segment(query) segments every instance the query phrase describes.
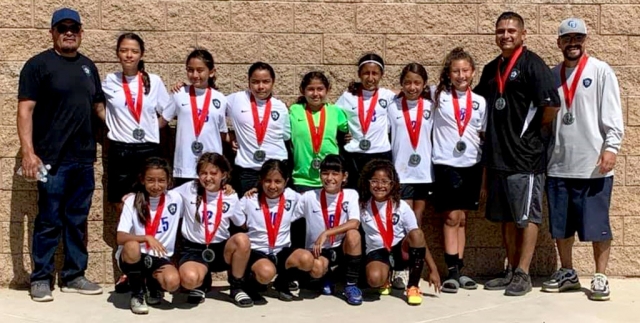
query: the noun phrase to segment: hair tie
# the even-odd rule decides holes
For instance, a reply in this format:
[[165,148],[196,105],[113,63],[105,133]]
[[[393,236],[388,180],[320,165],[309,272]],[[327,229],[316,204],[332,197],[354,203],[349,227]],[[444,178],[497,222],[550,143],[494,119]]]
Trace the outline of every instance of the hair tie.
[[361,63],[360,63],[358,67],[360,67],[364,65],[364,64],[373,63],[377,65],[382,69],[384,70],[384,66],[379,62],[375,60],[366,60]]

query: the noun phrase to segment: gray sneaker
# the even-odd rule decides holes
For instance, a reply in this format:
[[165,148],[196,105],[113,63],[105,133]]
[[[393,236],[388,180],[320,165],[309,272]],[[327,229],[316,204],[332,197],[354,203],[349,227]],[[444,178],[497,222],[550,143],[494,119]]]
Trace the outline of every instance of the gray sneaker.
[[130,307],[131,311],[135,314],[148,314],[149,312],[149,308],[145,302],[144,296],[142,295],[135,295],[131,297],[130,303]]
[[505,291],[505,296],[522,296],[528,293],[532,290],[532,285],[531,281],[530,276],[521,269],[517,268],[513,274],[513,278],[511,282],[507,287]]
[[61,291],[67,293],[78,293],[86,295],[98,295],[103,293],[102,288],[98,285],[88,280],[84,276],[80,276],[66,283],[61,287]]
[[581,287],[576,271],[573,269],[561,268],[552,275],[550,280],[543,282],[541,290],[547,292],[562,292],[570,290],[576,290],[581,288]]
[[509,268],[508,268],[503,272],[502,276],[504,277],[499,277],[486,282],[484,285],[484,289],[489,290],[503,290],[507,288],[507,287],[511,282],[513,278],[513,271]]
[[145,294],[146,302],[149,305],[157,305],[161,303],[164,298],[164,294],[161,290],[153,289],[154,290],[150,290]]
[[401,290],[405,290],[407,286],[408,278],[408,270],[399,270],[393,272],[392,281],[392,287],[395,289]]
[[48,302],[53,301],[53,299],[49,281],[45,280],[35,281],[31,283],[30,292],[31,297],[33,301],[40,302]]

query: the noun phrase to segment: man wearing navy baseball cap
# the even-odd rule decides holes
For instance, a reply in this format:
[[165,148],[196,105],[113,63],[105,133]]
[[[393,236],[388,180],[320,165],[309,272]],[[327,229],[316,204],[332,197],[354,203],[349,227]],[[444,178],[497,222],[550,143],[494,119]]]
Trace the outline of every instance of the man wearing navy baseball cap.
[[[37,302],[52,301],[51,284],[54,278],[54,254],[61,238],[64,244],[64,264],[60,273],[61,291],[93,295],[102,293],[101,287],[85,278],[88,256],[85,242],[88,215],[95,186],[93,164],[96,158],[96,144],[92,127],[92,112],[104,104],[104,97],[97,68],[91,60],[78,52],[82,37],[82,26],[80,16],[76,10],[63,8],[54,12],[51,22],[52,48],[33,56],[25,64],[20,75],[18,94],[19,99],[17,125],[21,145],[23,177],[30,179],[38,179],[38,213],[35,220],[32,247],[33,271],[31,275],[31,298]],[[45,164],[50,167],[47,173]]]
[[612,235],[609,216],[610,201],[613,187],[614,168],[624,132],[621,102],[618,82],[614,72],[608,64],[586,54],[586,47],[588,40],[586,23],[581,19],[569,18],[560,23],[557,43],[565,59],[552,69],[562,104],[555,125],[555,144],[551,153],[548,167],[547,190],[551,236],[555,239],[561,261],[561,268],[547,281],[543,283],[542,291],[561,292],[582,287],[572,263],[572,249],[577,231],[580,240],[592,242],[595,262],[595,274],[591,283],[590,300],[608,300],[610,296],[608,281],[605,273],[609,257]]

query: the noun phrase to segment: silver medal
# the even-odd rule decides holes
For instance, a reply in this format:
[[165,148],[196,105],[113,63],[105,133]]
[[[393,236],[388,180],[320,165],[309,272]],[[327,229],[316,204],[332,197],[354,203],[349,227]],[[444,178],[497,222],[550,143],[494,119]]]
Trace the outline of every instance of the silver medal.
[[254,160],[258,162],[262,162],[265,161],[266,157],[266,152],[263,150],[256,150],[253,155]]
[[315,169],[317,170],[320,169],[321,164],[321,160],[318,158],[314,158],[312,161],[312,162],[311,166]]
[[210,263],[214,261],[215,257],[215,252],[212,250],[208,248],[202,252],[202,257],[205,262]]
[[371,147],[371,143],[370,141],[366,139],[362,139],[359,143],[359,148],[364,151],[366,151],[370,149]]
[[568,112],[563,116],[562,120],[565,125],[570,125],[574,123],[575,119],[575,118],[572,113]]
[[466,143],[461,140],[457,142],[455,146],[456,151],[460,152],[461,153],[465,151],[467,147]]
[[421,157],[419,154],[415,153],[413,153],[410,157],[408,162],[409,166],[410,166],[414,167],[419,165],[421,161]]
[[144,130],[140,128],[137,128],[133,130],[132,135],[134,139],[139,140],[143,140],[145,136],[145,132]]
[[191,146],[191,149],[194,154],[197,155],[201,154],[203,152],[203,148],[204,148],[202,143],[198,141],[194,141]]
[[145,268],[150,269],[153,265],[153,259],[150,255],[146,255],[144,258],[144,262]]
[[501,97],[497,99],[495,103],[495,108],[498,110],[503,110],[506,106],[506,100],[503,98]]

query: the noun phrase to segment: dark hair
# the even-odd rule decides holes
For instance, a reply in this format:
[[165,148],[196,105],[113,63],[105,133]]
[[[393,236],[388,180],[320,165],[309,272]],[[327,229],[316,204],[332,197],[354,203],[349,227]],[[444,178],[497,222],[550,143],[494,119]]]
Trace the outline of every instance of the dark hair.
[[141,224],[146,224],[150,217],[149,208],[149,195],[144,184],[144,178],[150,169],[161,169],[165,171],[167,178],[167,187],[171,187],[173,181],[172,170],[169,162],[162,158],[156,157],[151,157],[146,159],[144,165],[141,170],[139,175],[139,179],[134,185],[133,189],[135,193],[134,206],[137,212],[138,218]]
[[[384,65],[385,67],[384,61],[382,57],[374,53],[369,53],[364,55],[359,59],[358,64],[358,75],[359,75],[364,65],[363,63],[367,61],[374,61],[380,64],[383,67],[380,67],[381,73],[383,76],[384,72]],[[362,86],[362,82],[351,81],[348,86],[348,92],[354,95],[357,95]]]
[[[185,64],[188,65],[191,59],[198,59],[202,61],[209,70],[213,70],[215,68],[214,59],[211,53],[205,49],[199,48],[192,51],[188,56]],[[215,83],[216,79],[215,75],[208,77],[208,86],[214,89],[218,89]]]
[[392,162],[388,160],[380,159],[373,159],[364,166],[360,176],[358,185],[359,189],[359,202],[361,209],[365,209],[368,202],[372,195],[370,191],[370,185],[369,181],[377,171],[381,170],[386,172],[392,182],[390,189],[390,198],[395,204],[397,208],[400,202],[400,182],[399,177]]
[[439,83],[437,86],[434,100],[436,109],[438,107],[439,103],[440,94],[445,90],[452,91],[452,83],[450,77],[451,66],[454,61],[461,60],[467,60],[470,64],[473,70],[476,68],[474,60],[472,56],[461,47],[457,47],[450,51],[445,58],[440,76]]
[[344,173],[347,172],[346,163],[343,157],[339,155],[335,154],[330,154],[325,157],[321,163],[320,167],[320,171],[335,171]]
[[268,159],[262,166],[259,172],[259,177],[257,189],[259,198],[264,194],[262,184],[271,171],[275,171],[279,172],[282,177],[287,181],[289,180],[289,170],[285,162],[275,159]]
[[[409,72],[417,74],[422,78],[424,83],[424,87],[422,92],[421,97],[425,99],[431,100],[431,96],[429,87],[427,86],[428,78],[428,74],[424,66],[418,63],[410,63],[405,66],[401,72],[400,79],[400,85],[403,86],[404,79]],[[404,95],[402,92],[398,95],[400,96]]]
[[[118,37],[116,50],[116,54],[118,53],[122,42],[125,40],[132,40],[136,41],[139,45],[142,54],[144,54],[145,50],[144,42],[140,36],[134,33],[124,33]],[[144,93],[145,95],[149,94],[150,90],[150,81],[149,74],[145,70],[145,66],[144,62],[141,58],[138,63],[137,69],[142,75],[142,79],[144,87]]]
[[[314,80],[318,80],[322,82],[326,89],[329,90],[330,88],[330,83],[328,79],[323,72],[319,71],[313,71],[304,75],[301,82],[300,87],[300,92],[304,93],[304,91],[309,84]],[[307,104],[306,98],[303,93],[303,95],[299,96],[296,103],[301,104]]]
[[[217,153],[207,152],[202,155],[197,161],[196,170],[198,174],[208,165],[212,165],[218,168],[222,172],[227,174],[223,179],[220,184],[220,190],[219,194],[221,194],[224,189],[224,185],[230,181],[231,167],[229,161],[222,155]],[[196,207],[195,218],[197,222],[201,223],[203,219],[202,219],[197,211],[202,202],[202,198],[206,192],[199,179],[197,179],[193,182],[196,186],[197,197],[196,198]]]
[[501,14],[496,21],[496,29],[500,21],[513,19],[517,21],[522,29],[524,29],[525,25],[523,17],[517,13],[509,11],[506,11]]
[[248,74],[248,78],[250,79],[254,72],[258,70],[267,70],[269,73],[273,81],[275,82],[276,78],[275,72],[273,68],[270,64],[263,62],[259,61],[254,63],[249,67]]

